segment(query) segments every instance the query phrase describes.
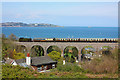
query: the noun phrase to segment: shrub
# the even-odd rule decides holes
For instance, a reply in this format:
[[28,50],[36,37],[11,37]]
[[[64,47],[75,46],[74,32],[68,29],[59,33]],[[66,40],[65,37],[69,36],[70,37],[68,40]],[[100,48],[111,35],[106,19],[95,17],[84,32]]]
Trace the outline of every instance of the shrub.
[[[8,65],[10,64],[4,64],[6,65],[2,65],[2,78],[88,78],[84,75],[86,74],[83,74],[77,71],[78,69],[79,71],[79,67],[76,68],[76,67],[73,69],[72,70],[73,66],[71,67],[68,67],[70,68],[66,70],[66,69],[68,66],[68,65],[66,65],[67,67],[64,69],[64,68],[62,64],[62,68],[61,66],[62,70],[62,71],[57,71],[57,70],[53,72],[52,70],[52,72],[44,73],[40,73],[36,72],[31,69],[18,66]],[[63,71],[63,68],[64,70],[65,71],[71,71],[69,72],[61,72]],[[73,64],[70,65],[71,66]],[[75,66],[77,66],[76,64]],[[73,71],[74,70],[76,71]]]
[[48,54],[48,56],[50,56],[53,60],[57,61],[61,58],[61,54],[60,53],[56,51],[53,51]]
[[63,73],[63,71],[68,72],[86,72],[76,64],[71,63],[67,63],[64,65],[60,63],[58,64],[57,65],[57,69],[58,71],[62,71]]
[[13,55],[14,57],[14,59],[21,59],[25,58],[25,54],[23,53],[17,53]]
[[[18,66],[8,65],[10,64],[4,64],[6,65],[2,65],[2,77],[5,78],[32,78],[34,73],[36,72],[33,72],[33,70],[31,70],[31,69]],[[29,75],[29,73],[30,73],[30,74]]]

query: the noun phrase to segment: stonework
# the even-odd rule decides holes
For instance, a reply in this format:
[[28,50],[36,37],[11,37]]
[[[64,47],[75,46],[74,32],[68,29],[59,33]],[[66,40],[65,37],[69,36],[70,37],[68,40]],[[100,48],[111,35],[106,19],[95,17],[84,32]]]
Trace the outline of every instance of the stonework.
[[49,47],[54,45],[60,48],[62,52],[61,56],[63,56],[64,52],[64,49],[68,46],[73,46],[77,48],[79,52],[78,54],[79,58],[80,61],[81,57],[81,50],[86,46],[91,46],[97,51],[98,51],[102,48],[101,47],[105,46],[109,46],[114,49],[116,47],[118,47],[118,43],[97,43],[99,42],[95,43],[96,42],[92,43],[89,43],[85,42],[87,43],[83,42],[15,42],[15,44],[20,45],[22,45],[26,47],[28,52],[30,53],[32,47],[36,45],[37,45],[41,46],[44,50],[44,55],[47,55],[47,50]]

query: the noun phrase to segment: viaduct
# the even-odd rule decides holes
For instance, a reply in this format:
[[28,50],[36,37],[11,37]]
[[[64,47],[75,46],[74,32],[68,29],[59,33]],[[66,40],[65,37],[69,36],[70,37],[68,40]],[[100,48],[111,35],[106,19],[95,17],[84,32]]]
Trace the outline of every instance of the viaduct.
[[93,43],[83,42],[15,42],[15,44],[20,45],[21,45],[25,46],[28,52],[30,53],[31,52],[31,48],[34,46],[38,45],[42,47],[44,51],[44,55],[47,55],[47,49],[51,46],[56,46],[60,48],[61,50],[61,55],[63,58],[64,54],[64,49],[68,46],[73,46],[77,48],[78,52],[78,59],[80,62],[81,58],[81,50],[86,46],[91,46],[97,51],[98,51],[102,48],[101,47],[105,46],[109,46],[114,49],[116,47],[118,47],[118,43],[111,43],[110,42],[108,43],[109,42],[105,43],[96,42],[98,43],[92,42]]

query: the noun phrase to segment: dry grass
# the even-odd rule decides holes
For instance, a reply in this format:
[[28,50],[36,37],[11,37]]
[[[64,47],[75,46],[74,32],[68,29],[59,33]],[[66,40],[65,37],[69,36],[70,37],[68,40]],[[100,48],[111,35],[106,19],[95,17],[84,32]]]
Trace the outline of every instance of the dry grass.
[[102,73],[108,73],[112,74],[117,73],[118,69],[118,61],[114,59],[109,56],[105,56],[100,59],[96,59],[89,61],[91,62],[86,62],[83,64],[82,65],[83,68],[88,70],[89,71],[93,73],[101,74]]
[[116,74],[87,74],[85,75],[89,78],[118,78],[118,75]]
[[112,74],[117,74],[118,72],[118,48],[116,48],[112,50],[111,51],[112,54],[108,55],[103,55],[101,58],[97,58],[92,60],[88,62],[88,61],[82,63],[82,67],[85,69],[86,69],[91,72],[97,74],[107,74],[105,73]]

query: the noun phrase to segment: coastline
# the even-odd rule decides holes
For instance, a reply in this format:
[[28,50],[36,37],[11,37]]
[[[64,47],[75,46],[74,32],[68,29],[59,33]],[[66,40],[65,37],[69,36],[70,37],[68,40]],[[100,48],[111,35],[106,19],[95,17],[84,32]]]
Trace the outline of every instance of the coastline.
[[61,26],[52,24],[38,23],[28,23],[30,24],[19,22],[6,22],[4,23],[0,23],[0,27],[63,27],[65,26]]

